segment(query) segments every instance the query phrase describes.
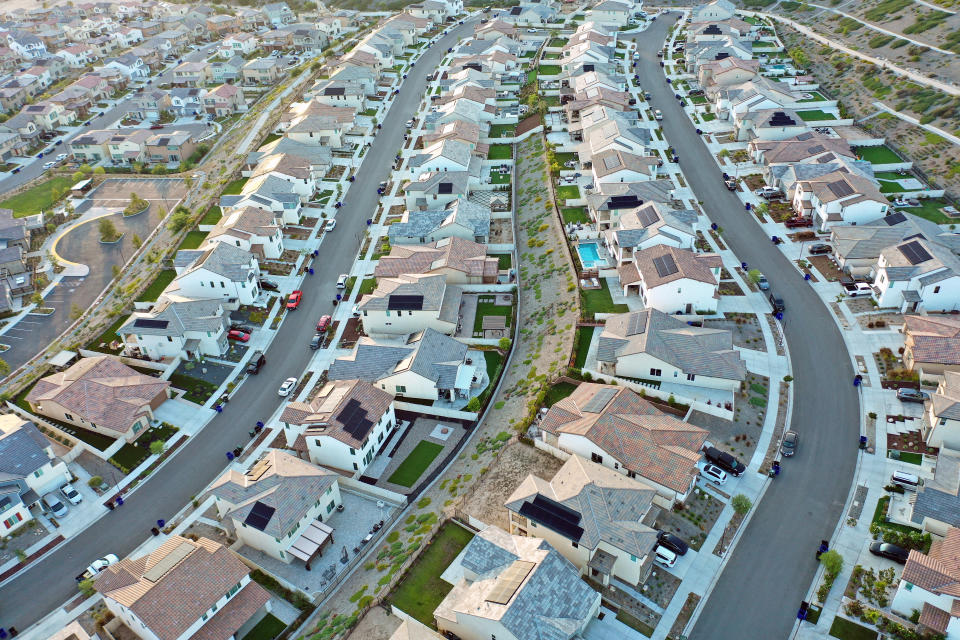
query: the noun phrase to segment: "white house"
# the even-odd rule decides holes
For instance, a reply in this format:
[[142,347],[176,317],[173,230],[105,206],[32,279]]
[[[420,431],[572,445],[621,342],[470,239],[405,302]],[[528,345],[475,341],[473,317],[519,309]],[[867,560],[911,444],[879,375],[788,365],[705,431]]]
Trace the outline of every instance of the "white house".
[[190,361],[201,355],[218,357],[226,353],[228,346],[227,332],[230,326],[229,316],[219,300],[205,300],[183,299],[177,296],[162,296],[150,311],[135,311],[116,332],[122,337],[127,353],[145,355],[154,360],[175,358],[180,355]]
[[684,249],[694,249],[696,237],[697,212],[693,210],[676,210],[655,201],[651,201],[621,213],[614,227],[608,222],[597,222],[598,231],[602,232],[606,248],[619,266],[633,261],[635,252],[662,244]]
[[922,432],[928,447],[947,448],[960,451],[960,372],[952,371],[945,371],[936,391],[925,404],[922,425]]
[[247,56],[255,51],[258,43],[256,37],[249,33],[241,32],[237,32],[226,35],[220,42],[217,53],[220,58],[229,59],[236,55]]
[[614,0],[603,0],[588,11],[588,19],[600,25],[610,25],[618,27],[623,27],[629,23],[632,12],[632,5]]
[[874,288],[877,294],[876,298],[880,307],[894,307],[906,312],[923,311],[952,311],[960,308],[960,258],[944,245],[921,238],[911,238],[881,251],[875,270]]
[[458,329],[460,308],[463,297],[463,290],[458,285],[448,285],[445,276],[440,274],[401,274],[395,277],[378,278],[376,289],[370,294],[363,295],[357,306],[365,333],[372,337],[406,335],[429,328],[450,336]]
[[71,474],[64,463],[54,455],[52,445],[34,424],[12,414],[0,415],[0,537],[6,537],[33,519],[30,507],[38,507],[43,494],[57,490],[64,482],[70,481]]
[[165,293],[175,294],[198,299],[220,299],[226,309],[235,309],[242,305],[252,305],[260,294],[259,281],[260,270],[258,262],[254,254],[224,242],[213,242],[197,250],[179,250],[173,260],[177,276]]
[[716,311],[718,302],[717,293],[722,262],[719,255],[711,253],[695,253],[689,250],[661,244],[635,252],[634,261],[618,268],[619,279],[625,295],[639,294],[645,307],[652,308],[668,313],[681,313],[690,314],[699,311]]
[[735,16],[735,5],[728,0],[713,0],[712,2],[694,7],[691,13],[690,18],[692,22],[701,22],[723,20],[731,18]]
[[[269,175],[289,183],[291,191],[300,197],[300,201],[308,201],[314,196],[325,173],[320,165],[316,165],[308,158],[291,153],[271,153],[261,157],[250,177],[254,187],[261,176]],[[273,179],[263,188],[256,189],[261,192],[277,184]],[[286,222],[295,222],[298,220],[286,220]],[[269,193],[277,193],[276,188]],[[247,193],[256,192],[244,190]],[[285,202],[288,195],[285,195]]]
[[389,438],[398,425],[395,413],[393,395],[367,382],[359,380],[335,380],[324,385],[314,398],[306,402],[294,401],[286,405],[280,418],[288,447],[315,464],[338,470],[347,475],[361,476],[373,461],[384,440]]
[[225,213],[208,235],[207,242],[225,242],[252,253],[260,258],[279,259],[283,251],[283,239],[282,232],[271,213],[252,207],[245,207]]
[[946,532],[944,539],[935,541],[926,555],[914,549],[910,551],[891,605],[892,611],[908,619],[914,610],[920,612],[919,621],[920,628],[943,635],[948,639],[960,638],[960,613],[955,604],[960,593],[957,586],[960,581],[960,529],[951,526]]
[[297,191],[304,188],[292,181],[285,180],[272,172],[260,173],[256,178],[252,177],[245,184],[240,195],[227,195],[221,196],[220,207],[233,209],[247,207],[252,207],[272,212],[278,223],[282,225],[299,223],[302,206],[302,202],[305,198]]
[[797,215],[813,219],[814,225],[824,231],[836,223],[859,224],[872,221],[885,216],[890,208],[889,201],[880,191],[875,182],[867,178],[844,171],[837,171],[815,178],[797,182],[792,201],[793,208]]
[[593,184],[637,182],[656,179],[658,166],[662,161],[659,156],[651,155],[640,155],[611,148],[606,149],[592,156],[590,170],[594,179]]

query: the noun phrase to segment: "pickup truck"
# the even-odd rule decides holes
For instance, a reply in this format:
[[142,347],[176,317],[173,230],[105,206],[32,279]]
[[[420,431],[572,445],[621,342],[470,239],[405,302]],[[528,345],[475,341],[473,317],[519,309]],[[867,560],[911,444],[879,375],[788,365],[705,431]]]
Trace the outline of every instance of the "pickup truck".
[[118,555],[112,554],[107,554],[107,555],[96,560],[88,566],[86,570],[75,578],[77,582],[93,578],[107,567],[119,561]]
[[731,178],[724,179],[724,181],[726,188],[731,191],[736,191],[738,187],[738,184],[736,180]]
[[813,226],[813,222],[811,218],[799,217],[789,219],[784,223],[787,228],[796,228],[811,227]]
[[759,189],[754,192],[756,196],[766,199],[776,199],[782,197],[782,190],[772,187],[766,186],[760,189]]
[[869,284],[861,282],[855,282],[851,283],[846,283],[842,285],[845,294],[850,297],[872,296],[874,292],[872,288]]

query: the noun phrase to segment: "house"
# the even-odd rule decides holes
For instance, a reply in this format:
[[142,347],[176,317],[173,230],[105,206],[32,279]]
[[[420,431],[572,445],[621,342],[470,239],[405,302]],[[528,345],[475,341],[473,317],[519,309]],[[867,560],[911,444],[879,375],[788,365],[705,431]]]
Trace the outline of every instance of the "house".
[[439,399],[453,401],[458,398],[466,398],[473,394],[473,378],[479,377],[483,359],[468,354],[467,345],[429,328],[412,336],[401,346],[379,343],[368,337],[361,337],[351,355],[336,358],[329,368],[328,375],[329,380],[344,380],[359,379],[369,382],[398,397],[434,401]]
[[166,540],[155,550],[138,558],[125,558],[101,571],[95,578],[94,587],[103,597],[107,608],[128,628],[145,640],[177,640],[244,637],[271,609],[270,593],[250,578],[251,569],[223,545],[203,537],[195,541],[175,534]]
[[[904,319],[903,332],[905,336],[904,342],[903,363],[906,368],[919,374],[921,380],[930,381],[943,376],[948,372],[960,373],[960,320],[951,315],[906,315]],[[960,445],[950,447],[960,450]]]
[[690,15],[691,22],[700,22],[726,20],[735,17],[735,5],[728,0],[713,0],[712,2],[694,7]]
[[597,226],[598,232],[617,227],[622,216],[649,202],[683,206],[679,201],[674,200],[675,185],[667,178],[633,183],[606,183],[594,186],[598,187],[586,194],[587,205],[591,216]]
[[457,237],[479,243],[486,243],[489,239],[491,211],[487,207],[463,198],[459,198],[450,201],[444,209],[432,209],[424,211],[405,211],[400,221],[390,225],[388,237],[391,244],[423,244],[448,238]]
[[919,611],[919,629],[948,638],[960,637],[960,613],[956,604],[960,595],[960,529],[950,526],[942,540],[934,540],[927,555],[915,550],[910,550],[891,607],[893,612],[909,618],[914,611]]
[[571,124],[571,135],[575,140],[579,136],[583,141],[578,150],[583,158],[590,158],[608,149],[624,151],[640,156],[646,156],[651,140],[650,130],[638,126],[639,122],[635,113],[619,112],[604,106],[596,106],[582,111],[579,126]]
[[404,193],[406,207],[409,213],[430,208],[436,210],[447,206],[454,201],[466,198],[469,192],[469,185],[472,179],[468,172],[427,172],[419,175],[417,179],[409,182],[402,186]]
[[64,371],[41,378],[25,397],[31,409],[40,415],[129,442],[133,441],[146,430],[154,419],[154,411],[168,398],[170,382],[142,374],[111,356],[105,355],[81,359]]
[[0,208],[0,248],[5,248],[18,247],[24,252],[29,251],[30,241],[30,232],[27,228],[25,218],[14,218],[12,209],[6,209]]
[[251,54],[256,50],[258,43],[256,37],[250,33],[242,32],[236,32],[224,36],[218,47],[217,54],[220,58],[229,59],[236,55],[245,56]]
[[554,404],[540,420],[540,438],[536,441],[538,448],[578,455],[637,479],[655,489],[659,495],[658,502],[667,505],[684,501],[695,484],[698,473],[697,465],[708,432],[660,410],[636,393],[621,387],[591,383],[581,383],[570,396]]
[[36,36],[25,31],[15,30],[6,33],[7,46],[21,56],[27,59],[33,59],[45,57],[47,54],[47,50],[46,46],[42,40]]
[[733,119],[736,139],[740,141],[744,141],[756,139],[773,141],[789,139],[809,132],[809,126],[792,110],[778,108],[743,111],[736,113]]
[[737,391],[746,377],[746,365],[739,352],[734,349],[731,331],[692,326],[681,320],[652,308],[647,310],[614,315],[608,318],[599,338],[597,356],[601,372],[628,378],[650,379],[674,384]]
[[193,134],[189,131],[181,131],[177,130],[153,135],[146,139],[143,145],[146,158],[150,163],[173,165],[178,165],[188,160],[197,151],[198,146],[193,139]]
[[507,10],[503,18],[519,26],[540,26],[552,22],[556,15],[556,10],[550,6],[533,3],[523,3],[518,6],[511,7]]
[[[303,187],[280,177],[272,171],[258,173],[255,177],[251,177],[244,186],[241,195],[221,196],[220,206],[226,208],[254,207],[266,211],[272,212],[278,225],[282,226],[298,223],[304,198],[299,192]],[[288,171],[281,168],[280,172]]]
[[925,403],[921,431],[928,447],[945,448],[953,450],[960,450],[960,372],[949,370],[943,373],[935,393],[931,394],[930,401]]
[[478,176],[481,160],[467,144],[456,140],[441,140],[424,149],[421,153],[411,156],[408,160],[407,165],[410,171],[410,179],[415,180],[424,173],[431,172],[467,172]]
[[129,110],[131,114],[141,119],[157,120],[162,112],[172,110],[172,101],[170,92],[157,89],[139,91],[133,98],[133,108]]
[[318,82],[312,90],[313,99],[325,105],[336,107],[348,107],[358,112],[365,110],[367,90],[363,84],[350,81],[343,81],[332,78],[328,80]]
[[389,438],[398,424],[395,414],[393,395],[365,381],[355,380],[336,380],[325,384],[313,399],[306,402],[295,401],[287,403],[280,417],[288,448],[315,464],[339,470],[345,474],[359,477],[373,461],[384,440]]
[[695,253],[687,249],[680,249],[667,245],[659,244],[634,253],[634,262],[618,267],[618,275],[625,296],[636,292],[640,296],[645,307],[652,308],[668,313],[695,313],[699,311],[716,311],[718,302],[718,290],[720,271],[722,264],[720,257],[712,253]]
[[52,445],[32,422],[27,421],[12,413],[0,416],[0,537],[5,538],[34,518],[30,508],[39,507],[42,495],[56,490],[64,483],[70,481],[71,475],[65,463],[53,455]]
[[149,75],[150,71],[148,66],[144,64],[142,58],[131,53],[126,53],[119,56],[103,59],[103,67],[115,69],[128,78],[133,80],[145,78]]
[[815,178],[797,182],[792,201],[793,209],[797,215],[813,219],[814,225],[825,231],[837,223],[860,224],[873,221],[886,215],[891,205],[873,180],[843,171],[837,171]]
[[195,250],[179,250],[174,258],[173,265],[178,275],[164,293],[172,295],[181,295],[189,298],[222,300],[226,309],[235,309],[242,304],[252,304],[260,294],[260,267],[254,254],[225,242],[213,242]]
[[234,82],[241,77],[241,71],[246,61],[242,56],[234,56],[226,60],[218,60],[210,63],[210,80],[215,83],[219,83]]
[[244,98],[243,91],[238,87],[232,84],[222,84],[208,92],[202,97],[203,110],[207,113],[216,117],[224,117],[245,110],[246,106]]
[[231,244],[255,255],[259,258],[279,259],[283,251],[282,232],[272,213],[253,207],[243,207],[224,214],[207,236],[207,243],[220,242]]
[[900,522],[937,536],[945,536],[950,527],[960,527],[960,451],[942,447],[938,453],[933,480],[925,479],[916,494],[907,501],[907,517]]
[[256,167],[251,173],[251,180],[258,180],[262,176],[269,175],[284,181],[288,182],[293,192],[300,196],[302,200],[306,201],[312,198],[326,173],[322,168],[315,165],[310,159],[289,153],[274,153],[262,156]]
[[496,40],[505,37],[511,40],[515,40],[519,34],[519,29],[514,25],[499,19],[494,19],[484,23],[477,24],[474,29],[475,33],[473,37],[477,40]]
[[[638,585],[645,581],[653,565],[653,552],[657,542],[657,532],[651,527],[661,509],[653,503],[658,495],[651,487],[614,470],[573,454],[549,481],[529,473],[506,500],[505,505],[509,513],[509,532],[513,535],[540,537],[556,549],[584,575],[606,587],[613,577],[629,585]],[[567,514],[562,518],[556,518],[557,514]]]
[[130,165],[134,163],[147,161],[146,142],[153,136],[149,130],[141,129],[129,129],[125,130],[114,130],[106,145],[110,160],[116,165]]
[[640,155],[609,147],[592,156],[590,170],[594,179],[593,184],[637,182],[656,179],[658,166],[663,163],[657,155]]
[[495,526],[490,526],[474,536],[443,575],[456,577],[457,582],[434,611],[435,624],[443,635],[454,634],[463,640],[525,640],[535,638],[549,638],[553,640],[571,640],[578,637],[599,612],[601,595],[580,579],[578,570],[545,540],[534,537],[513,536]]
[[107,147],[107,143],[113,136],[115,132],[111,130],[94,130],[83,132],[79,135],[69,142],[69,151],[76,161],[92,164],[98,163],[105,159],[110,158],[110,153]]
[[188,87],[175,87],[168,90],[171,101],[170,109],[176,116],[183,117],[195,116],[201,114],[204,110],[204,98],[207,94],[206,88]]
[[448,14],[449,8],[444,2],[440,2],[436,0],[425,0],[416,4],[408,5],[404,10],[417,18],[430,20],[432,24],[440,24],[444,22]]
[[732,55],[700,64],[697,69],[697,78],[701,87],[724,87],[742,84],[758,75],[760,64],[759,60],[745,60]]
[[342,149],[345,145],[345,135],[352,125],[356,114],[353,108],[337,107],[331,107],[313,99],[307,106],[288,120],[281,119],[280,128],[286,127],[286,136],[292,140],[305,144],[325,146],[335,149]]
[[280,71],[279,66],[275,59],[271,58],[257,58],[246,63],[241,70],[241,76],[244,84],[249,85],[268,85],[275,84],[280,77]]
[[[800,101],[802,94],[795,94],[789,86],[781,82],[775,81],[763,76],[756,76],[744,83],[725,86],[712,85],[704,87],[707,96],[719,117],[734,122],[738,129],[738,140],[749,140],[751,128],[737,125],[738,119],[747,118],[750,112],[773,111],[791,111],[786,114],[791,122],[784,124],[798,133],[802,133],[805,122],[791,110],[804,108]],[[707,43],[713,45],[713,49],[723,49],[722,43]],[[715,56],[727,52],[711,50],[714,55],[708,59],[714,60]],[[752,120],[763,120],[759,115]],[[791,137],[784,135],[781,139]],[[687,57],[693,57],[690,52]],[[738,51],[733,47],[732,52]]]
[[230,319],[220,300],[200,299],[186,299],[176,296],[161,296],[149,311],[135,311],[117,331],[124,343],[126,352],[146,356],[154,360],[166,360],[180,356],[187,360],[194,360],[201,356],[221,357],[228,349],[227,333],[230,327]]
[[603,0],[588,11],[588,19],[600,25],[610,25],[618,27],[626,26],[630,21],[632,10],[632,5],[614,0]]
[[225,34],[239,30],[240,26],[240,21],[236,16],[219,14],[208,16],[205,21],[208,32],[216,38]]
[[285,2],[277,2],[264,4],[261,10],[269,23],[276,27],[296,22],[296,15]]
[[210,64],[204,61],[190,62],[192,61],[186,61],[173,68],[173,78],[170,83],[174,86],[189,87],[201,87],[211,80]]
[[429,328],[446,335],[452,335],[459,327],[459,315],[463,292],[458,285],[448,285],[445,276],[440,274],[401,274],[394,277],[383,277],[378,279],[376,289],[371,293],[362,296],[357,306],[365,333],[371,337],[405,335]]
[[879,307],[898,307],[902,312],[927,311],[950,311],[960,308],[960,258],[948,248],[938,243],[919,238],[910,238],[894,246],[888,247],[881,251],[874,273],[875,277],[873,284]]
[[394,277],[404,274],[442,275],[448,284],[471,284],[496,283],[499,273],[499,262],[497,258],[487,255],[485,245],[455,236],[451,236],[426,245],[403,244],[391,245],[391,253],[380,258],[374,270],[375,278]]
[[676,210],[655,201],[651,201],[621,213],[615,227],[609,226],[602,232],[606,247],[618,266],[634,261],[635,252],[662,244],[684,249],[694,249],[696,238],[697,213],[693,210]]
[[333,529],[323,522],[342,504],[337,473],[317,466],[280,450],[268,450],[245,472],[231,469],[214,481],[208,494],[214,497],[219,520],[227,519],[238,542],[288,564],[297,559],[304,561],[308,570],[314,557],[320,557],[324,547],[334,543]]

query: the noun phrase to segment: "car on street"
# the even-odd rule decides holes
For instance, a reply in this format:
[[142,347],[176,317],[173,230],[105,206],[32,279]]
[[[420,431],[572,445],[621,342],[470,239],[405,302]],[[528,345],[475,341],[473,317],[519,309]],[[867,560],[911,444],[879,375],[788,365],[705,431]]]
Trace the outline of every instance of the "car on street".
[[809,255],[820,255],[829,254],[833,251],[832,247],[828,244],[821,243],[817,243],[810,246],[808,250]]
[[731,191],[736,191],[738,187],[738,184],[736,180],[732,178],[728,178],[724,180],[726,188]]
[[655,108],[654,113],[655,120],[660,121],[664,120],[663,119],[663,115],[661,111],[662,110],[656,109]]
[[761,274],[758,277],[756,283],[759,290],[764,291],[769,290],[770,286],[769,282],[765,276]]
[[720,468],[735,477],[739,477],[746,470],[746,466],[735,457],[712,446],[707,446],[704,451],[704,455],[707,462]]
[[281,397],[287,397],[297,384],[298,379],[294,377],[290,377],[285,380],[282,384],[278,391],[278,395]]
[[53,515],[59,518],[66,516],[69,510],[67,506],[60,500],[56,494],[51,492],[43,496],[42,502],[45,509],[53,513]]
[[784,434],[780,449],[781,454],[785,457],[790,457],[795,454],[798,444],[799,436],[794,430],[789,430]]
[[339,289],[345,289],[347,281],[349,277],[347,274],[340,274],[337,281],[336,286]]
[[290,295],[287,302],[287,310],[296,310],[299,306],[301,302],[303,294],[301,290],[294,290]]
[[384,191],[386,191],[388,185],[388,181],[381,181],[378,185],[378,189]]
[[43,168],[44,170],[48,170],[56,166],[56,162],[47,162],[43,164]]
[[92,562],[83,573],[75,577],[77,582],[93,578],[109,566],[118,562],[119,560],[118,556],[114,554],[108,554]]
[[539,31],[535,28],[529,28],[528,30],[527,28],[527,33],[535,34]]
[[411,128],[415,125],[414,120],[410,119],[411,120],[408,120],[404,123],[406,128]]
[[681,556],[686,554],[689,548],[688,544],[681,538],[675,534],[664,531],[657,531],[657,540],[658,544],[668,549]]
[[162,129],[164,125],[160,124],[154,124],[149,127],[149,129],[153,130],[157,130]]
[[722,469],[716,465],[707,463],[700,469],[700,475],[709,481],[717,485],[724,485],[728,479],[727,473]]
[[330,325],[332,319],[330,315],[325,315],[321,317],[316,326],[317,333],[322,333],[326,331]]
[[61,495],[71,503],[75,505],[80,504],[83,500],[83,496],[68,482],[60,486],[59,490]]
[[266,362],[266,359],[262,351],[256,351],[248,362],[246,370],[248,374],[256,375]]
[[228,331],[228,339],[243,342],[248,342],[250,338],[250,334],[239,330],[232,329]]
[[928,399],[929,395],[925,392],[908,388],[901,388],[897,390],[897,399],[903,402],[923,403]]
[[770,303],[773,309],[774,313],[782,312],[785,311],[785,307],[783,299],[771,292],[768,297]]
[[861,282],[855,282],[851,283],[845,283],[842,285],[845,296],[853,297],[871,296],[875,293],[869,284]]
[[877,556],[889,559],[900,564],[905,564],[909,555],[909,550],[894,544],[880,541],[875,541],[870,544],[869,549],[870,553]]
[[259,284],[260,284],[261,289],[271,291],[279,291],[279,286],[276,282],[269,280],[265,279],[261,279]]
[[312,338],[310,342],[309,346],[311,350],[318,350],[322,345],[324,336],[321,334],[315,334]]
[[68,158],[68,154],[62,153],[63,154],[59,154],[55,157],[57,162],[62,162],[66,160]]
[[326,223],[324,227],[324,231],[327,232],[332,232],[336,227],[337,222],[335,219],[331,219],[326,222]]

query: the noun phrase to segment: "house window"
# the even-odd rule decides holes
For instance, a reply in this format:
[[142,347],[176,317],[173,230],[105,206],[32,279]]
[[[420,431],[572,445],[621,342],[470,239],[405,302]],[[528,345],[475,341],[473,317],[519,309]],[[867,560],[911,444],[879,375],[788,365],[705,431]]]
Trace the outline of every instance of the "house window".
[[400,394],[402,393],[406,393],[406,387],[401,385],[397,385],[396,388],[396,393]]
[[335,508],[335,501],[329,501],[331,502],[327,505],[326,510],[328,514]]
[[695,379],[695,374],[687,374],[687,380],[690,381],[694,381]]
[[908,591],[912,591],[914,585],[911,583],[904,581],[904,585],[906,590]]
[[356,452],[354,448],[350,447],[349,450],[351,455],[355,455]]
[[37,469],[39,470],[34,471],[34,477],[37,478],[41,477],[43,474],[44,473],[42,469]]
[[653,376],[657,377],[661,376],[662,372],[661,369],[657,368],[650,368],[650,375]]
[[628,470],[627,472],[627,476],[630,478],[635,478],[636,476],[635,472],[631,470]]
[[21,513],[17,512],[12,516],[8,519],[4,521],[4,526],[8,529],[12,528],[14,525],[23,520],[23,517]]
[[603,457],[594,452],[595,453],[591,453],[591,459],[593,462],[602,464],[603,458]]
[[941,288],[940,286],[936,286],[934,289],[933,293],[935,294],[939,293]]
[[635,555],[631,554],[630,557],[632,562],[636,562],[637,561],[637,557]]
[[65,413],[64,416],[66,420],[73,421],[74,419],[74,418],[71,414],[67,413]]

